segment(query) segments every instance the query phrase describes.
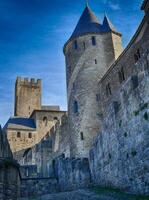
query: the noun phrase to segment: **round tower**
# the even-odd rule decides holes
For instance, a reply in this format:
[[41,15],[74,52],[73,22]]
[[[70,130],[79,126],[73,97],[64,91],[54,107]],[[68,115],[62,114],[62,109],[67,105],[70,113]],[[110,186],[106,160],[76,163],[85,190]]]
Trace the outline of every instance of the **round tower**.
[[68,116],[69,130],[71,138],[70,151],[72,157],[88,157],[89,153],[93,139],[99,131],[99,125],[98,108],[100,99],[100,95],[98,93],[98,82],[102,77],[109,67],[115,60],[119,56],[122,51],[121,40],[121,34],[117,32],[107,17],[106,15],[104,20],[102,25],[97,18],[88,5],[86,7],[72,35],[65,45],[64,47],[64,51],[66,62],[67,91],[68,103]]

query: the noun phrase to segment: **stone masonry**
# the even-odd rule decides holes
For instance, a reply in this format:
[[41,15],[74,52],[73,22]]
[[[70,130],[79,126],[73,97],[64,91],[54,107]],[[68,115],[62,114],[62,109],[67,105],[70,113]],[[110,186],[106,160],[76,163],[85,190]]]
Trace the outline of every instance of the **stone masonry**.
[[[149,50],[149,17],[148,11],[135,35],[126,49],[116,62],[111,66],[109,70],[99,82],[99,92],[100,98],[99,103],[100,111],[98,114],[101,126],[98,137],[94,141],[92,149],[90,152],[90,167],[92,176],[92,180],[94,184],[119,188],[132,192],[137,193],[149,194],[149,161],[148,157],[149,153],[149,142],[148,137],[149,127],[148,123],[149,117]],[[106,85],[109,84],[111,89],[111,93],[106,93]],[[123,76],[119,75],[123,72]]]
[[39,79],[37,80],[33,79],[29,80],[28,78],[24,78],[18,77],[16,81],[15,90],[15,116],[29,117],[33,111],[33,110],[37,109],[41,109],[41,80]]
[[[104,30],[96,33],[92,30],[86,33],[82,33],[74,34],[64,46],[64,52],[66,60],[67,89],[68,107],[68,118],[69,130],[71,141],[71,147],[70,152],[72,157],[88,157],[92,142],[93,139],[96,135],[99,129],[99,120],[95,112],[98,110],[98,103],[96,100],[96,94],[98,94],[98,82],[102,77],[108,69],[109,67],[122,52],[121,34],[115,31],[112,31],[108,28],[106,28],[107,24],[107,17],[105,17],[103,24]],[[87,22],[85,21],[89,20],[94,21],[95,17],[89,7],[87,6],[84,11],[76,28],[76,30],[78,26],[83,28]],[[99,24],[99,26],[103,26]]]

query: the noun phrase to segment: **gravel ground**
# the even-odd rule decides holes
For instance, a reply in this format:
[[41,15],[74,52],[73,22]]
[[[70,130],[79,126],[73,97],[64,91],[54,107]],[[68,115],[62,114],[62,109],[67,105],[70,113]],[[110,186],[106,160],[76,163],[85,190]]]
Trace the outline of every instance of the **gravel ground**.
[[76,191],[68,192],[53,194],[51,194],[36,198],[28,198],[30,199],[22,198],[18,200],[146,200],[146,197],[145,199],[140,197],[135,197],[130,195],[124,194],[123,195],[115,192],[105,192],[98,194],[89,190],[78,190]]

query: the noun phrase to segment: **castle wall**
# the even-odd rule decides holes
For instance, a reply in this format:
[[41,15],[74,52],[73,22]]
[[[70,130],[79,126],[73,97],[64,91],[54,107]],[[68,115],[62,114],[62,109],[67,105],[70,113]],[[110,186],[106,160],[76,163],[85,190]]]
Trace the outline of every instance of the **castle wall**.
[[[105,73],[110,65],[115,61],[115,57],[112,38],[111,33],[106,33],[102,34],[90,34],[77,38],[78,49],[73,49],[73,42],[75,41],[70,41],[67,45],[65,49],[66,61],[67,81],[68,109],[68,122],[70,129],[69,131],[71,136],[71,156],[82,157],[88,157],[89,155],[88,153],[92,143],[93,138],[95,137],[100,127],[99,123],[100,123],[98,116],[98,99],[97,101],[98,90],[97,83],[102,77]],[[91,37],[96,36],[96,45],[93,47]],[[77,101],[77,113],[74,109],[74,105]],[[82,47],[85,42],[85,49]]]
[[63,111],[53,111],[55,110],[47,111],[41,110],[39,111],[34,111],[32,115],[31,114],[31,118],[33,118],[35,120],[37,129],[36,128],[38,135],[37,133],[37,138],[36,143],[39,143],[44,136],[46,136],[49,132],[51,128],[55,125],[57,121],[61,119],[61,117],[67,112]]
[[11,150],[10,149],[9,144],[7,140],[6,135],[3,133],[2,132],[0,128],[0,199],[3,200],[16,200],[19,195],[20,178],[19,173],[19,166],[15,160],[13,159]]
[[[37,131],[30,129],[32,130],[18,129],[7,129],[6,133],[7,135],[8,140],[10,145],[11,150],[13,153],[17,153],[17,152],[27,148],[33,147],[36,143],[37,137]],[[20,133],[20,137],[18,137],[17,133]]]
[[[102,109],[102,114],[104,114],[105,110],[105,109],[112,100],[113,95],[115,99],[116,97],[115,93],[122,88],[123,83],[127,82],[127,79],[131,76],[136,75],[138,70],[141,70],[141,68],[137,70],[136,65],[137,61],[135,61],[135,55],[142,57],[145,52],[147,51],[148,47],[148,39],[149,41],[148,35],[149,31],[148,24],[148,18],[146,15],[143,21],[138,30],[130,43],[123,53],[121,55],[118,60],[114,63],[102,78],[98,85],[99,89],[98,92],[100,96],[100,103],[101,101],[100,109]],[[111,91],[111,94],[107,94],[107,92],[106,87],[109,83]],[[124,80],[120,80],[120,78],[119,74],[122,70],[124,75]],[[139,57],[138,60],[140,59]]]
[[91,179],[88,159],[86,158],[78,159],[70,158],[66,158],[62,156],[61,156],[56,159],[55,158],[54,166],[53,164],[54,168],[55,177],[57,178],[60,191],[66,191],[79,189],[88,187],[91,183]]
[[55,155],[52,157],[61,156],[59,155],[63,154],[67,157],[71,156],[70,155],[70,137],[68,129],[68,119],[67,115],[63,115],[60,121],[56,123],[55,127],[52,128],[50,132],[50,134],[52,142],[52,151]]
[[24,198],[26,197],[33,198],[38,198],[39,196],[48,194],[53,193],[59,192],[59,187],[57,183],[57,180],[54,178],[25,178],[27,179],[22,179],[21,184],[21,194],[20,196]]
[[[124,189],[124,190],[136,193],[149,193],[149,173],[148,156],[149,146],[148,133],[149,127],[148,123],[149,117],[149,87],[148,89],[149,81],[149,51],[148,47],[149,43],[149,28],[147,22],[149,17],[145,16],[144,20],[136,34],[128,46],[123,54],[109,70],[99,83],[100,102],[99,103],[100,110],[99,115],[102,126],[90,152],[90,166],[93,183],[98,185],[114,187]],[[124,67],[125,80],[121,84],[119,81],[118,73],[122,66]],[[106,96],[106,85],[108,82],[111,86],[111,96]],[[137,61],[135,61],[134,57],[139,48],[140,54]]]
[[33,79],[29,80],[28,78],[22,78],[18,77],[16,81],[15,92],[15,111],[14,115],[16,116],[29,117],[33,111],[33,110],[42,108],[41,107],[41,80],[39,79],[37,80]]

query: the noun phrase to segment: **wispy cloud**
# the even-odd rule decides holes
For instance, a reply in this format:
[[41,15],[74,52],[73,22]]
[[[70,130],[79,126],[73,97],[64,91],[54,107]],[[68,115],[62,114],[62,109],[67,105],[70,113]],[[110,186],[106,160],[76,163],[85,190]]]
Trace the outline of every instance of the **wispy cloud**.
[[120,10],[121,9],[119,4],[118,3],[114,4],[114,3],[110,1],[109,0],[108,5],[111,9],[117,11],[115,10]]

